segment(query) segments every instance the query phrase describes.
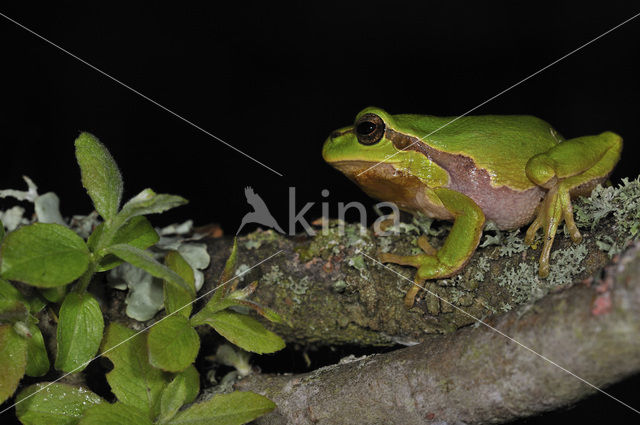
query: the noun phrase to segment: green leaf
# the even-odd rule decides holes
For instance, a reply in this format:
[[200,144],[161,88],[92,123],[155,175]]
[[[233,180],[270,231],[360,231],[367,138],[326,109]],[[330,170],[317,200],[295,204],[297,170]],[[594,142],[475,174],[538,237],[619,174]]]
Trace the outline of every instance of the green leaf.
[[230,255],[225,264],[222,274],[220,278],[220,284],[224,284],[225,282],[229,281],[233,278],[236,269],[237,257],[237,238],[234,238],[232,249]]
[[141,249],[145,249],[153,245],[159,241],[159,236],[149,221],[144,216],[139,216],[133,218],[117,230],[112,243],[117,244],[124,243]]
[[170,425],[207,425],[211,424],[222,425],[239,425],[247,423],[273,410],[276,406],[272,401],[265,397],[251,392],[234,392],[227,394],[219,394],[207,401],[195,404],[181,412],[170,421]]
[[241,299],[245,299],[255,292],[256,288],[257,290],[258,282],[254,281],[240,289],[235,289],[226,296],[230,298]]
[[46,288],[66,285],[80,276],[87,268],[89,261],[89,252],[84,240],[71,230],[61,225],[50,223],[37,223],[22,227],[7,235],[0,250],[1,261],[0,272],[3,278],[21,281],[34,286]]
[[212,315],[216,313],[234,305],[235,301],[231,299],[227,298],[220,299],[216,300],[215,297],[211,297],[207,304],[199,311],[190,318],[190,322],[192,326],[199,326],[207,323],[207,322]]
[[[111,243],[114,244],[127,244],[144,250],[158,242],[159,238],[158,234],[150,223],[145,217],[139,216],[128,221],[116,231],[115,235]],[[113,255],[107,255],[100,260],[97,272],[106,271],[111,269],[122,263],[122,260]],[[94,250],[105,226],[103,222],[94,229],[88,240],[87,244],[92,251]]]
[[40,289],[40,292],[45,299],[53,303],[57,303],[63,300],[66,295],[67,291],[67,286],[62,286],[60,287],[46,288]]
[[120,220],[125,221],[135,216],[157,213],[161,213],[165,211],[187,203],[188,201],[180,196],[165,194],[157,194],[151,189],[147,188],[131,199],[124,205],[118,215]]
[[113,158],[105,146],[94,135],[84,132],[75,140],[76,158],[81,170],[82,183],[92,200],[96,211],[106,220],[113,218],[118,211],[123,191],[123,181],[119,170]]
[[175,376],[176,378],[180,377],[180,385],[184,387],[186,391],[185,399],[183,404],[191,403],[194,402],[200,391],[200,376],[198,371],[193,364],[189,366],[189,367]]
[[168,375],[159,369],[153,367],[149,364],[147,350],[147,334],[139,334],[117,323],[112,322],[107,329],[103,343],[102,351],[104,356],[111,360],[114,366],[113,370],[106,374],[107,379],[112,391],[121,402],[142,410],[149,417],[156,417],[159,412],[160,397],[163,389],[168,382]]
[[82,370],[86,367],[85,363],[91,360],[97,352],[103,335],[104,325],[102,313],[99,304],[91,294],[87,293],[81,294],[72,291],[66,297],[60,309],[57,330],[57,357],[55,363],[56,369],[69,372]]
[[162,393],[160,404],[160,415],[158,419],[158,423],[165,423],[175,416],[177,412],[184,404],[193,402],[199,393],[199,374],[194,366],[190,365],[187,369],[176,375]]
[[26,375],[34,377],[44,376],[50,368],[50,364],[43,338],[42,334],[37,324],[32,323],[27,326],[32,337],[27,338],[27,352]]
[[9,282],[1,278],[0,279],[0,302],[15,301],[19,301],[24,302],[25,300],[22,294]]
[[250,300],[238,299],[228,296],[217,301],[213,296],[201,311],[197,313],[190,319],[193,326],[198,326],[204,324],[209,317],[214,313],[221,311],[230,307],[237,306],[249,307],[270,321],[276,323],[284,323],[284,319],[272,309],[263,306]]
[[24,321],[28,319],[28,308],[26,304],[20,301],[12,300],[2,300],[0,297],[0,323],[13,323],[17,321]]
[[113,254],[135,266],[144,270],[153,276],[160,278],[189,292],[190,294],[195,295],[195,291],[180,275],[158,262],[148,253],[138,248],[125,244],[116,244],[107,248],[106,251]]
[[120,425],[125,424],[148,425],[154,424],[145,413],[139,409],[119,402],[112,404],[104,403],[88,408],[78,425]]
[[[165,281],[163,284],[165,310],[169,314],[178,311],[178,314],[188,318],[191,314],[194,297],[182,288],[171,284]],[[191,267],[177,251],[170,251],[165,258],[165,265],[182,277],[185,282],[193,289],[193,293],[195,293],[195,282],[193,270]]]
[[230,255],[225,264],[225,266],[219,280],[219,289],[213,294],[215,295],[211,298],[215,300],[220,300],[223,296],[229,292],[229,288],[232,284],[232,280],[235,274],[237,259],[237,238],[234,238],[232,249]]
[[255,319],[249,316],[231,311],[223,310],[210,315],[204,322],[212,327],[221,335],[234,344],[248,351],[254,352],[259,354],[275,352],[285,347],[284,341],[276,334],[268,330],[259,322]]
[[275,311],[267,307],[261,305],[253,301],[249,300],[245,300],[237,299],[236,301],[240,307],[240,305],[248,307],[254,310],[254,311],[273,323],[284,323],[284,319]]
[[94,393],[84,388],[60,383],[52,383],[43,382],[30,386],[21,391],[16,400],[16,414],[23,425],[46,425],[50,424],[65,425],[75,425],[86,410],[92,406],[104,403],[104,400]]
[[18,335],[10,324],[0,325],[0,404],[2,403],[14,393],[20,380],[23,376],[25,372],[27,351],[26,346],[27,343],[25,339]]
[[5,280],[0,278],[0,323],[5,322],[13,323],[17,321],[24,321],[28,319],[28,303],[19,291],[15,287]]
[[152,366],[171,372],[178,372],[185,369],[194,362],[200,347],[200,340],[198,334],[185,317],[178,315],[173,315],[165,318],[155,324],[149,329],[147,344],[148,342],[149,361]]
[[102,222],[95,227],[87,239],[86,243],[88,247],[91,252],[95,252],[97,248],[99,240],[101,239],[105,226],[105,222]]
[[227,308],[236,304],[229,298],[224,297],[229,291],[236,267],[237,257],[237,238],[234,238],[234,241],[230,255],[227,260],[224,268],[219,280],[218,288],[202,310],[195,315],[191,319],[193,326],[197,326],[205,323],[206,319],[213,313]]
[[32,315],[36,315],[38,313],[47,305],[47,300],[40,296],[35,295],[37,296],[32,297],[28,300],[29,308],[30,311]]

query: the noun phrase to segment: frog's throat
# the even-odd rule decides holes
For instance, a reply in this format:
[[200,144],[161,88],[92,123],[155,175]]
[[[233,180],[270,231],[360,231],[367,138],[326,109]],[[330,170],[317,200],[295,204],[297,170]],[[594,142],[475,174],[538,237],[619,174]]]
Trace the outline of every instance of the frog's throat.
[[441,203],[433,203],[429,196],[430,189],[423,181],[411,174],[396,168],[392,163],[379,163],[363,160],[345,160],[331,163],[333,167],[337,169],[355,183],[366,193],[373,198],[394,203],[401,209],[413,213],[420,212],[434,218],[448,220],[454,219],[452,214],[445,209]]

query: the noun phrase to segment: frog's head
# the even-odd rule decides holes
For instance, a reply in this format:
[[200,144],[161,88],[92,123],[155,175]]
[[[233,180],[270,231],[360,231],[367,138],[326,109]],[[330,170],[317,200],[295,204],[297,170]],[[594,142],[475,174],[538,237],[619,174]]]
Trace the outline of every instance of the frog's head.
[[[448,178],[445,172],[422,153],[412,147],[419,139],[406,130],[397,126],[393,116],[380,108],[368,107],[358,113],[353,125],[334,131],[324,143],[322,154],[325,161],[340,171],[369,193],[378,192],[385,185],[385,192],[390,185],[397,187],[407,183],[409,179],[417,179],[424,185],[431,187],[442,185]],[[382,195],[375,195],[379,200]]]
[[368,167],[382,161],[391,156],[387,161],[393,162],[396,158],[398,150],[389,139],[385,138],[385,130],[394,126],[392,117],[384,110],[369,106],[357,114],[354,124],[332,132],[324,144],[322,154],[326,162],[343,172],[347,174],[345,167],[351,169],[358,165],[364,166],[368,162]]

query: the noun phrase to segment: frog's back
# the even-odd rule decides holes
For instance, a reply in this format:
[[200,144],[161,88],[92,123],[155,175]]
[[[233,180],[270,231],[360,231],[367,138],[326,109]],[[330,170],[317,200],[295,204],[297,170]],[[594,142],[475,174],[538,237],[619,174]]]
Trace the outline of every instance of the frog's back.
[[491,185],[495,187],[506,186],[518,190],[526,190],[535,185],[527,177],[525,171],[526,162],[533,156],[546,151],[562,141],[562,137],[546,122],[536,117],[523,115],[493,115],[458,117],[439,117],[419,115],[394,115],[393,118],[396,126],[403,131],[425,140],[431,148],[454,155],[462,155],[472,159],[477,167],[487,170],[491,178]]

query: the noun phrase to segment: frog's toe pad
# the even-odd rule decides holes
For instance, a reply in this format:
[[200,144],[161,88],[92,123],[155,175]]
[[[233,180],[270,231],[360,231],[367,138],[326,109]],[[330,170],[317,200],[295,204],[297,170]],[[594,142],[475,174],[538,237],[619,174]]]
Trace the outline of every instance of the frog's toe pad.
[[414,283],[408,291],[406,292],[404,300],[404,304],[407,309],[408,309],[412,308],[415,302],[415,299],[418,293],[422,288],[416,284]]

